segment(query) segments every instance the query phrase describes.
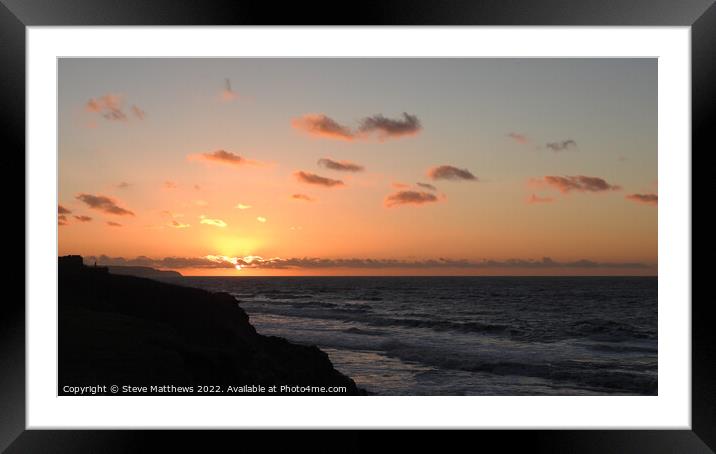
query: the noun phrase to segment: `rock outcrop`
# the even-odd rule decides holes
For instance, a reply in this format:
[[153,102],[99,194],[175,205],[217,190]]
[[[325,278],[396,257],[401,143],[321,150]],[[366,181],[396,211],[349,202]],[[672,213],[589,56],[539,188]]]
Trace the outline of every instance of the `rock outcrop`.
[[[69,394],[67,386],[118,385],[121,393],[123,386],[181,386],[194,388],[192,394],[213,394],[196,390],[202,386],[217,386],[223,394],[247,394],[247,386],[277,387],[274,393],[258,392],[262,394],[308,394],[355,395],[363,393],[352,380],[334,369],[327,355],[315,346],[295,345],[281,338],[258,335],[249,321],[249,317],[230,294],[214,293],[133,276],[111,274],[103,267],[84,266],[79,255],[59,258],[59,395]],[[345,387],[345,392],[321,392],[321,387]],[[187,394],[162,391],[155,394]],[[281,386],[293,387],[281,393]],[[235,392],[226,392],[230,385]],[[309,390],[294,387],[314,387]],[[108,388],[103,394],[113,394]]]

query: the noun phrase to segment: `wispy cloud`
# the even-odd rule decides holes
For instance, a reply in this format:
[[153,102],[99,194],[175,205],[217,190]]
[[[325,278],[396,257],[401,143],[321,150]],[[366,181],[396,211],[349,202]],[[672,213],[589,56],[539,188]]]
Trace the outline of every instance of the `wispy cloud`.
[[428,170],[427,175],[430,178],[434,180],[469,180],[476,181],[478,178],[466,169],[462,169],[449,165],[439,165]]
[[428,203],[437,202],[438,198],[432,193],[418,191],[406,190],[396,192],[387,196],[384,201],[384,205],[387,207],[391,207],[403,205],[422,205]]
[[183,229],[191,227],[190,224],[183,223],[177,220],[172,220],[172,222],[167,226],[178,229]]
[[328,158],[323,158],[318,160],[318,165],[329,169],[337,171],[350,172],[359,172],[364,170],[364,167],[358,164],[348,161],[338,161]]
[[223,228],[227,226],[227,223],[220,219],[213,219],[209,218],[204,215],[200,215],[199,217],[201,225],[202,224],[209,225]]
[[146,115],[146,112],[137,106],[136,105],[132,105],[131,110],[132,114],[138,119],[143,121]]
[[550,197],[541,197],[533,193],[530,196],[527,200],[528,205],[529,204],[550,203],[554,201],[554,199]]
[[255,165],[260,163],[257,161],[245,158],[235,153],[221,149],[215,151],[190,155],[186,158],[190,160],[196,160],[234,166],[243,166],[248,164]]
[[[123,109],[123,95],[110,93],[96,98],[91,98],[85,105],[85,111],[96,114],[107,120],[114,121],[124,121],[128,120],[128,115]],[[134,117],[142,121],[145,116],[145,112],[135,105],[132,105],[130,110]]]
[[418,182],[417,181],[416,185],[425,189],[427,189],[431,191],[437,191],[437,188],[433,185],[428,183]]
[[124,181],[119,183],[115,186],[119,189],[126,189],[130,187],[130,184]]
[[298,171],[293,173],[297,180],[303,183],[321,186],[326,187],[339,187],[344,185],[343,181],[320,176],[312,173],[302,171]]
[[656,206],[658,202],[658,195],[653,193],[645,194],[640,194],[636,193],[634,194],[630,194],[625,196],[626,199],[639,203]]
[[92,218],[88,216],[84,215],[75,215],[74,218],[79,221],[85,223],[83,222],[88,222],[92,221]]
[[118,120],[123,121],[127,119],[127,115],[122,111],[122,96],[120,95],[110,93],[97,98],[92,98],[86,103],[85,107],[88,112],[96,113],[108,120]]
[[76,199],[77,199],[83,202],[88,206],[93,209],[110,214],[124,216],[134,216],[133,212],[127,209],[120,207],[114,199],[103,195],[95,195],[84,193],[76,195]]
[[577,192],[600,192],[621,190],[621,187],[617,185],[611,185],[601,178],[581,175],[575,176],[546,176],[541,180],[537,180],[537,184],[542,183],[557,189],[562,193]]
[[226,78],[225,81],[224,88],[219,95],[219,99],[224,102],[231,102],[239,98],[237,91],[236,93],[232,88],[230,78]]
[[572,150],[577,148],[577,142],[571,139],[546,143],[545,147],[555,152],[558,152]]
[[167,257],[158,259],[141,256],[131,259],[120,257],[109,257],[104,255],[97,257],[91,256],[84,259],[90,264],[96,260],[99,265],[147,266],[160,269],[204,268],[209,269],[236,268],[259,269],[311,269],[344,268],[381,269],[391,268],[398,269],[514,269],[536,270],[543,269],[623,269],[645,270],[653,269],[654,265],[637,262],[603,262],[585,259],[573,261],[559,261],[546,257],[539,259],[475,260],[442,258],[419,260],[408,260],[369,258],[353,258],[335,259],[306,257],[300,258],[265,258],[257,256],[234,257],[219,255],[209,255],[202,257]]
[[244,210],[252,208],[252,206],[247,204],[241,203],[239,203],[234,207],[241,210]]
[[315,200],[313,198],[307,195],[298,193],[292,195],[291,198],[295,200],[308,201],[310,202]]
[[122,227],[122,224],[115,222],[111,221],[107,221],[106,224],[107,225],[113,227]]
[[73,213],[68,209],[61,205],[58,205],[58,214],[65,215],[65,214],[69,214]]
[[258,216],[256,219],[257,221],[261,223],[265,223],[267,222],[267,218],[262,216]]
[[58,216],[58,224],[59,226],[63,226],[68,225],[68,220],[66,215],[61,215],[63,214],[59,215]]
[[354,134],[350,128],[340,124],[331,118],[323,114],[307,114],[293,119],[291,123],[294,128],[316,137],[344,140],[354,140]]
[[166,189],[176,189],[178,186],[175,182],[171,181],[166,181],[163,183],[163,187]]
[[506,136],[518,143],[522,144],[526,144],[529,143],[529,139],[525,134],[513,132],[509,132]]

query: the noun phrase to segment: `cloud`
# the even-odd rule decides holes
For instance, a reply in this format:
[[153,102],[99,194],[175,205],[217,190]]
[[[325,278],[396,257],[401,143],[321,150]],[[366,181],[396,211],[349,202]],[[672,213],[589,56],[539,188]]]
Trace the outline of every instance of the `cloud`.
[[68,225],[68,220],[66,215],[58,215],[58,225],[61,226]]
[[262,216],[258,216],[256,219],[257,221],[261,223],[265,223],[267,222],[267,218],[266,218]]
[[177,213],[172,212],[168,210],[163,210],[159,212],[161,215],[168,216],[172,218],[183,217],[183,214]]
[[202,206],[203,207],[208,206],[208,202],[204,200],[200,200],[194,200],[193,203],[198,206]]
[[338,187],[344,185],[343,181],[320,176],[312,173],[302,171],[298,171],[293,174],[300,182],[327,187]]
[[477,177],[472,174],[468,169],[460,169],[456,167],[448,165],[442,165],[440,166],[434,167],[428,170],[427,175],[430,178],[434,180],[471,180],[476,181]]
[[231,86],[231,82],[229,78],[225,78],[225,85],[224,89],[220,92],[220,100],[224,102],[231,102],[239,98],[238,93],[233,90]]
[[453,259],[440,258],[420,260],[408,260],[365,258],[356,258],[334,259],[307,257],[299,258],[265,258],[258,256],[232,257],[220,255],[209,255],[202,257],[168,257],[157,259],[141,256],[131,259],[103,255],[98,257],[90,256],[85,258],[86,263],[92,263],[96,260],[99,265],[108,266],[147,266],[160,269],[172,269],[195,268],[218,269],[243,268],[254,269],[311,269],[344,268],[381,269],[389,268],[422,269],[444,268],[451,269],[530,269],[534,270],[545,269],[654,269],[653,265],[636,262],[601,262],[585,259],[573,261],[557,261],[547,257],[537,260],[533,259],[481,260]]
[[116,185],[117,188],[120,189],[125,189],[131,186],[130,185],[130,184],[126,182],[123,181]]
[[120,224],[116,222],[111,221],[107,221],[106,223],[108,226],[115,227],[122,227],[122,224]]
[[332,170],[348,172],[359,172],[364,170],[364,167],[358,164],[347,161],[336,161],[329,158],[323,158],[318,160],[318,165]]
[[71,210],[70,210],[66,208],[61,205],[58,205],[58,214],[62,215],[66,214],[70,214],[72,213]]
[[163,187],[166,189],[175,189],[178,187],[176,183],[172,181],[166,181],[163,183]]
[[295,200],[309,201],[313,201],[315,200],[311,197],[307,195],[303,194],[294,194],[290,197]]
[[[109,93],[103,96],[95,98],[91,98],[85,105],[85,110],[88,112],[97,114],[109,121],[124,121],[128,120],[128,116],[123,109],[123,98],[121,95]],[[132,105],[131,110],[132,113],[137,119],[142,120],[145,116],[145,112],[135,105]]]
[[653,193],[645,194],[638,194],[630,194],[625,196],[626,199],[639,203],[656,206],[658,202],[658,195]]
[[96,195],[81,193],[75,198],[83,202],[91,208],[100,211],[110,214],[125,216],[134,216],[133,212],[127,209],[118,206],[116,201],[109,197],[101,195]]
[[509,132],[506,136],[512,139],[516,142],[521,144],[525,144],[529,143],[529,139],[526,135],[519,133],[513,132]]
[[433,185],[428,183],[418,182],[417,181],[417,186],[427,189],[431,191],[437,191],[437,188]]
[[350,141],[369,138],[375,136],[381,141],[390,138],[414,135],[418,133],[422,128],[420,121],[416,116],[404,112],[401,118],[395,119],[387,118],[381,114],[372,115],[361,119],[356,130],[341,124],[324,114],[307,114],[293,119],[291,123],[293,128],[299,130],[316,137]]
[[241,210],[244,210],[252,208],[252,206],[247,204],[239,203],[234,207]]
[[307,114],[293,119],[291,123],[293,128],[304,132],[312,136],[326,138],[342,140],[354,140],[354,134],[351,129],[338,123],[329,117],[323,114]]
[[191,226],[188,224],[182,223],[176,220],[172,220],[172,222],[167,226],[178,229],[183,229],[188,228]]
[[146,114],[144,110],[135,105],[132,105],[131,110],[132,113],[137,119],[142,120],[145,118]]
[[411,187],[408,184],[400,182],[394,182],[390,185],[394,188],[397,189],[405,189]]
[[203,224],[219,227],[223,228],[227,226],[227,224],[222,220],[218,219],[214,219],[208,218],[204,215],[200,215],[200,223]]
[[533,193],[527,200],[527,203],[530,204],[546,203],[550,203],[554,201],[554,199],[550,197],[540,197]]
[[413,135],[417,134],[422,128],[420,120],[414,115],[403,112],[401,119],[391,119],[379,114],[364,118],[360,122],[358,131],[363,134],[377,133],[380,139]]
[[546,176],[542,179],[544,183],[557,189],[563,193],[568,193],[573,191],[578,192],[593,192],[616,191],[622,188],[616,185],[611,185],[601,178],[579,175],[577,176]]
[[75,215],[74,218],[79,221],[85,223],[83,222],[88,222],[92,221],[92,218],[88,216],[82,215]]
[[546,143],[545,147],[555,152],[566,151],[572,149],[577,149],[577,142],[571,139],[561,141]]
[[249,164],[255,165],[259,162],[245,158],[237,154],[222,149],[211,152],[189,155],[188,160],[198,160],[234,166],[241,166]]
[[438,198],[434,194],[427,192],[413,191],[409,190],[395,192],[387,196],[384,201],[384,205],[387,207],[391,207],[403,205],[422,205],[428,203],[437,202]]
[[114,94],[107,94],[97,98],[92,98],[86,103],[85,107],[88,112],[96,113],[108,120],[113,120],[124,121],[127,119],[127,115],[122,111],[122,96]]

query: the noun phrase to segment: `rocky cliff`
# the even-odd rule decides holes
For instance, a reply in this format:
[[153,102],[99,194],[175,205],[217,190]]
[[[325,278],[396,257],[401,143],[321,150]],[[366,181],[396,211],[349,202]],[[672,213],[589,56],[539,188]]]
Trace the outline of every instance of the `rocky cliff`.
[[[84,266],[79,255],[59,258],[59,395],[77,393],[76,387],[117,385],[121,395],[124,386],[165,386],[158,391],[142,394],[186,394],[186,390],[179,393],[165,391],[180,386],[191,388],[191,394],[247,394],[251,386],[265,386],[261,394],[308,394],[355,395],[363,393],[352,380],[334,369],[327,355],[316,347],[296,345],[280,338],[257,334],[247,315],[231,295],[178,286],[143,278],[108,273],[106,268]],[[345,392],[329,392],[321,387],[345,387]],[[110,389],[95,388],[101,394],[113,394]],[[274,393],[267,392],[270,386],[277,386]],[[296,390],[297,386],[314,388]]]

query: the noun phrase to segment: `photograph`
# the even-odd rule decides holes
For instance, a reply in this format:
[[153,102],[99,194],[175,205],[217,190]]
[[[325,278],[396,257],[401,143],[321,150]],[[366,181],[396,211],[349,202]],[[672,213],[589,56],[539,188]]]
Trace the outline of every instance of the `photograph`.
[[493,58],[447,57],[57,58],[57,156],[58,390],[59,396],[272,396],[658,396],[658,58]]

